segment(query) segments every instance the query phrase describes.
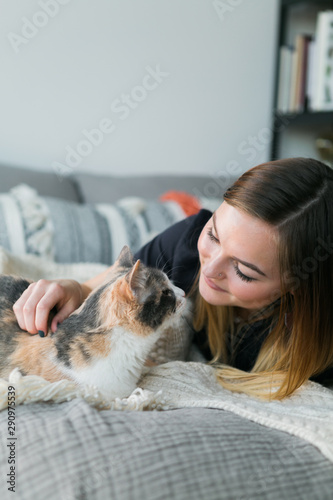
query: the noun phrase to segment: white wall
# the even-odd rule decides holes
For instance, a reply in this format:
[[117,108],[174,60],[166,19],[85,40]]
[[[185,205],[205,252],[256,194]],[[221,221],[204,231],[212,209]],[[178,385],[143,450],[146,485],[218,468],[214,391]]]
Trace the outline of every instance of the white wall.
[[[1,67],[0,90],[0,163],[47,169],[93,171],[127,174],[143,172],[207,174],[233,168],[243,171],[269,157],[269,142],[275,63],[278,0],[14,0],[0,0],[0,53]],[[101,126],[105,132],[92,135],[88,143],[85,133]],[[156,69],[164,74],[158,76],[148,76]]]

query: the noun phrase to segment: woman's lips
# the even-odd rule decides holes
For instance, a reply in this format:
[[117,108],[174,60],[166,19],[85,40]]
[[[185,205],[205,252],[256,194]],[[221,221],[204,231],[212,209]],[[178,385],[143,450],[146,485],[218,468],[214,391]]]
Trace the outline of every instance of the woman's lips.
[[206,284],[211,288],[217,291],[221,292],[228,293],[227,291],[217,286],[216,284],[203,274]]

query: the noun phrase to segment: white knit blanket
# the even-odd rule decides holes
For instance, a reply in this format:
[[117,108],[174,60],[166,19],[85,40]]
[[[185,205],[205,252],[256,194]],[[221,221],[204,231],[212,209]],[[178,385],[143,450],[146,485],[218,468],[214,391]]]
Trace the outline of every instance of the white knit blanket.
[[[109,401],[97,390],[92,387],[78,388],[74,383],[67,381],[50,383],[37,376],[21,376],[18,370],[13,370],[8,381],[0,378],[0,409],[7,408],[7,395],[8,385],[14,385],[16,393],[16,405],[44,401],[63,402],[78,397],[85,399],[88,403],[100,409],[123,410],[164,410],[172,408],[195,407],[207,407],[227,410],[263,425],[290,433],[306,440],[318,448],[333,463],[333,391],[313,382],[307,382],[290,397],[282,401],[264,402],[242,394],[231,393],[220,386],[215,378],[213,369],[204,363],[176,361],[152,368],[142,377],[137,388],[129,398]],[[21,266],[19,274],[35,279],[39,277],[55,277],[60,270],[59,275],[81,279],[87,279],[101,270],[104,266],[92,265],[62,265],[57,269],[58,265],[41,259],[28,257],[26,273],[24,267],[24,258],[17,259],[0,249],[0,260],[1,272],[15,272],[12,268],[16,264]]]

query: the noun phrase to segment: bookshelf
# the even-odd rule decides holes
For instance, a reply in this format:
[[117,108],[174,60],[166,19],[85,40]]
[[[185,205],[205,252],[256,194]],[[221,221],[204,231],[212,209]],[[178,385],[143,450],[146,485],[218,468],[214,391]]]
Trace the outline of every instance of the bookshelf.
[[[276,64],[275,93],[273,120],[273,129],[271,149],[271,159],[296,156],[308,156],[323,160],[333,165],[333,108],[328,110],[312,110],[307,97],[301,100],[303,104],[296,109],[286,109],[286,105],[281,105],[281,47],[290,47],[295,48],[297,38],[306,38],[302,35],[309,35],[313,41],[316,37],[318,16],[320,12],[327,10],[333,10],[333,0],[280,0],[279,17],[279,28]],[[327,157],[326,146],[328,149],[332,142],[332,159]],[[290,89],[292,88],[292,76],[289,75]]]

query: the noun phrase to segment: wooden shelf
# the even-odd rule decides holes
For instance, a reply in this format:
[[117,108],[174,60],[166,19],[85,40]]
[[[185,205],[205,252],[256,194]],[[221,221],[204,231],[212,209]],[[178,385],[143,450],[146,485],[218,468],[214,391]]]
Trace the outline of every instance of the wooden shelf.
[[281,121],[285,120],[295,124],[300,124],[305,123],[303,124],[322,123],[328,123],[333,122],[333,111],[319,111],[317,112],[311,112],[289,113],[276,113],[274,118]]

